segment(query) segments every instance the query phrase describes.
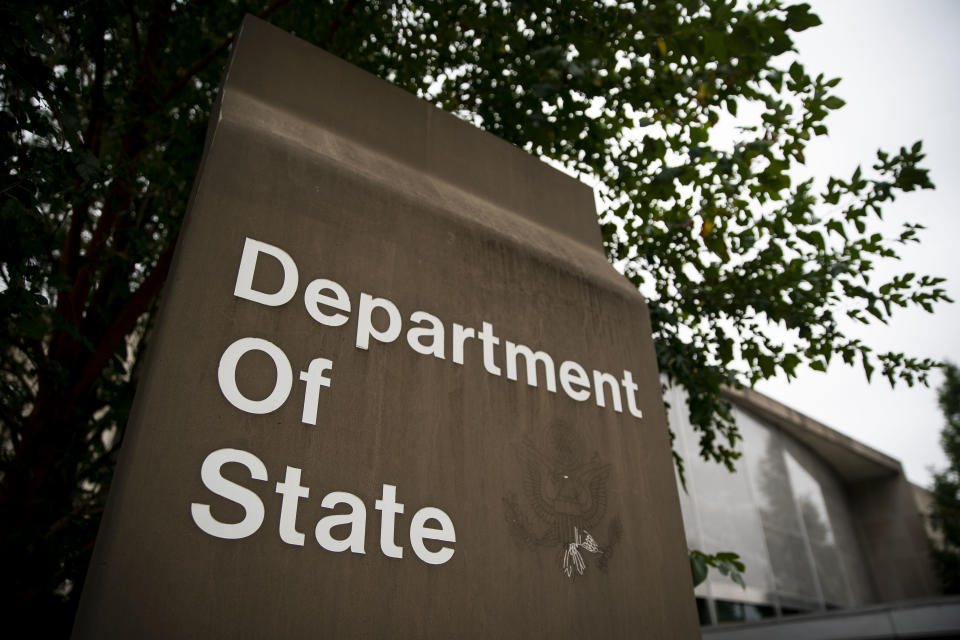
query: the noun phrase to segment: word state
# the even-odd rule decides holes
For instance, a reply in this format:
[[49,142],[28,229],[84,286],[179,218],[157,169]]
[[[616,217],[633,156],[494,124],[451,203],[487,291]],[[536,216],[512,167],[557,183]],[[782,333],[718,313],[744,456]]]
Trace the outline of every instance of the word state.
[[[258,494],[250,489],[225,478],[222,473],[223,466],[231,463],[243,465],[249,472],[252,480],[264,482],[269,480],[266,466],[258,457],[244,450],[225,448],[214,451],[207,456],[201,467],[201,479],[206,488],[216,495],[238,504],[244,511],[244,519],[235,523],[226,523],[214,518],[209,503],[191,503],[191,517],[202,531],[217,538],[234,540],[249,537],[259,530],[265,520],[265,507]],[[314,535],[317,543],[327,551],[364,554],[367,514],[366,506],[358,496],[344,491],[333,491],[322,497],[321,507],[329,510],[343,504],[350,508],[350,512],[324,516],[315,524]],[[426,564],[439,565],[448,562],[455,553],[451,546],[442,546],[434,552],[426,546],[425,541],[452,543],[457,541],[454,526],[449,516],[439,508],[427,506],[418,510],[409,521],[409,543],[417,557]],[[276,483],[275,491],[282,496],[278,532],[283,543],[304,547],[306,535],[297,529],[297,514],[300,500],[310,497],[310,488],[301,485],[301,468],[287,466],[283,481]],[[405,511],[405,505],[397,501],[396,486],[383,483],[381,497],[374,502],[374,509],[380,512],[380,550],[386,557],[403,558],[404,548],[396,543],[396,518]],[[335,529],[346,533],[335,535]]]

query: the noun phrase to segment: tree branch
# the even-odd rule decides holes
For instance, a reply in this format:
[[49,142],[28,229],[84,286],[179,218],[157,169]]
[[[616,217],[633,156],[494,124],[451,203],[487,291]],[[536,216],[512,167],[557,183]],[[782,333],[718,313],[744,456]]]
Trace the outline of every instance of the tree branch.
[[139,60],[142,54],[138,28],[137,24],[138,22],[134,5],[130,0],[128,0],[127,5],[130,21],[131,41],[133,46],[135,59]]
[[[79,237],[84,218],[78,214],[72,218],[68,238],[69,251],[65,251],[64,261],[70,260],[71,270],[76,272],[69,295],[57,301],[57,313],[66,321],[67,325],[78,327],[89,296],[92,277],[100,263],[117,219],[129,206],[136,183],[136,161],[145,144],[143,118],[139,118],[123,136],[117,165],[119,177],[111,185],[110,194],[105,200],[103,210],[98,220],[87,248],[85,264],[79,267],[74,266],[79,260]],[[139,72],[134,89],[134,100],[144,106],[150,105],[151,87],[154,81],[154,68],[162,36],[168,22],[172,8],[170,2],[158,0],[154,4]],[[57,361],[69,365],[76,356],[79,344],[67,329],[62,329],[51,342],[51,357]],[[71,258],[72,252],[76,252],[76,257]],[[68,271],[67,276],[74,275]]]
[[95,69],[94,73],[89,120],[84,142],[88,150],[95,156],[99,156],[101,144],[105,105],[104,96],[105,72],[104,65],[104,41],[106,34],[106,29],[103,16],[100,10],[95,12],[94,19],[97,29],[96,41],[92,43]]
[[63,415],[68,415],[70,410],[91,387],[103,370],[109,360],[128,334],[135,326],[141,315],[147,311],[166,281],[176,244],[177,237],[175,236],[143,283],[131,296],[124,307],[106,330],[91,355],[86,362],[79,378],[71,390],[63,408]]
[[[101,145],[105,106],[104,95],[105,74],[104,51],[104,40],[107,33],[102,13],[98,9],[94,16],[96,31],[95,40],[92,44],[94,63],[94,77],[88,123],[83,142],[88,151],[95,156],[99,156]],[[62,272],[69,279],[76,278],[80,251],[82,230],[90,208],[89,203],[71,206],[72,213],[62,255]],[[65,312],[68,306],[59,304],[63,297],[58,295],[58,311]],[[80,192],[81,181],[78,176],[75,185],[75,192]]]
[[339,13],[335,15],[329,27],[327,35],[325,39],[317,43],[321,47],[326,48],[342,25],[345,18],[348,18],[355,10],[360,3],[359,0],[347,0]]
[[149,21],[150,27],[147,31],[143,55],[140,59],[141,72],[136,85],[136,91],[140,94],[139,98],[144,101],[144,105],[149,104],[149,94],[148,89],[154,81],[154,68],[162,34],[168,24],[172,9],[170,2],[158,0],[154,3]]
[[[171,87],[163,94],[157,102],[156,107],[158,108],[168,102],[196,76],[231,45],[236,37],[237,32],[233,32],[219,45],[196,63]],[[260,13],[257,17],[266,18],[284,5],[289,4],[290,0],[276,0]]]

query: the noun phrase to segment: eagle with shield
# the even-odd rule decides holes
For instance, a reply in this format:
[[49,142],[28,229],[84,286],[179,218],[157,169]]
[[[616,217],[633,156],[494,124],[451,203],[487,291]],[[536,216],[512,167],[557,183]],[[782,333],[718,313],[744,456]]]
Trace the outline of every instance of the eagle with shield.
[[608,544],[602,547],[593,534],[606,516],[607,504],[607,486],[611,466],[603,463],[596,451],[587,459],[584,438],[568,424],[558,420],[542,432],[524,437],[517,451],[522,470],[524,502],[530,510],[523,509],[516,494],[512,493],[504,498],[505,514],[512,536],[531,546],[552,547],[558,549],[560,569],[569,578],[585,575],[589,554],[596,555],[598,567],[605,568],[620,534],[619,520],[614,520],[608,528]]

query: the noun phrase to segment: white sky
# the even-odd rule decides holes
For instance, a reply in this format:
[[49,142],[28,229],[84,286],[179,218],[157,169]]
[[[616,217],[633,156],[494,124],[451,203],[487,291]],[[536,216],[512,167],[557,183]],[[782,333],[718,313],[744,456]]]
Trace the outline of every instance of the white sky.
[[[905,220],[926,225],[920,244],[901,250],[902,262],[882,267],[883,274],[909,271],[947,277],[949,295],[960,302],[960,159],[960,69],[960,2],[925,0],[808,0],[824,24],[796,35],[799,57],[812,76],[819,72],[844,79],[835,91],[848,105],[828,118],[829,136],[810,145],[806,163],[815,176],[837,175],[848,178],[857,164],[872,165],[877,147],[894,152],[922,138],[935,191],[906,194],[885,210],[885,221],[894,233]],[[936,390],[943,378],[939,373],[931,377],[931,388],[900,386],[894,389],[877,372],[869,385],[860,369],[848,368],[836,359],[826,374],[805,369],[791,383],[781,378],[758,385],[758,390],[902,462],[910,481],[929,487],[931,466],[943,467],[946,461],[938,443],[944,420],[937,405]],[[934,315],[919,311],[902,312],[888,325],[846,325],[849,334],[860,337],[877,351],[902,351],[913,356],[952,360],[960,365],[960,304],[936,306]]]

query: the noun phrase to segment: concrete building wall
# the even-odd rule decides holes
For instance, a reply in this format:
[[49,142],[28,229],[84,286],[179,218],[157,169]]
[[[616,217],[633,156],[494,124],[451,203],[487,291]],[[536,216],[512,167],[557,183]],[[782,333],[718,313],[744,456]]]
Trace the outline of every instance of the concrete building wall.
[[939,589],[929,553],[929,544],[922,517],[917,507],[913,490],[901,471],[895,475],[860,482],[850,485],[849,492],[854,517],[863,549],[868,559],[868,566],[876,594],[876,602],[887,602],[935,595]]

